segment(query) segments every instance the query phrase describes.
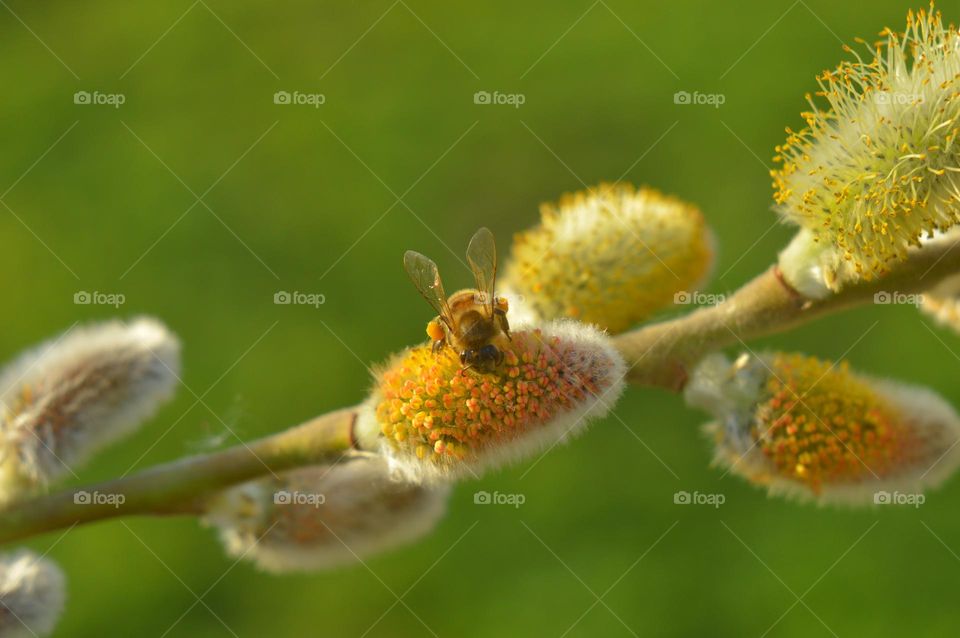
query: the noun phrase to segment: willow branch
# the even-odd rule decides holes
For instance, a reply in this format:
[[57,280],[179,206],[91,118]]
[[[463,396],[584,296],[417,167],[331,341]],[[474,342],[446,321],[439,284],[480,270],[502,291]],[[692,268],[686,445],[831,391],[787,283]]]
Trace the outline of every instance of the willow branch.
[[716,306],[704,307],[682,317],[643,327],[617,336],[614,341],[630,367],[629,380],[637,385],[656,386],[678,392],[683,386],[690,365],[709,352],[733,345],[742,345],[753,339],[787,331],[825,315],[874,301],[875,293],[883,291],[909,294],[929,290],[944,278],[960,271],[960,237],[939,239],[911,252],[907,260],[886,276],[850,285],[823,300],[810,300],[801,296],[783,281],[776,266],[770,268]]
[[[331,462],[356,449],[352,431],[357,409],[348,408],[325,414],[299,426],[256,441],[211,454],[188,457],[115,480],[37,497],[8,506],[0,512],[0,542],[7,542],[79,524],[129,515],[201,514],[204,500],[214,493],[232,485],[303,466]],[[631,383],[679,391],[685,383],[689,367],[705,354],[728,346],[745,344],[748,340],[785,331],[828,314],[872,301],[878,291],[913,293],[929,289],[945,277],[960,271],[960,237],[940,240],[910,253],[909,259],[886,277],[849,286],[823,300],[806,300],[782,280],[776,267],[771,267],[717,306],[700,308],[688,315],[639,328],[615,337],[615,343],[629,365]],[[124,496],[123,504],[75,503],[75,494],[82,492]]]
[[[7,542],[70,526],[123,516],[144,515],[196,514],[202,512],[202,503],[211,494],[237,483],[299,467],[333,461],[353,449],[352,430],[356,412],[353,407],[328,413],[277,434],[210,454],[186,457],[133,475],[79,488],[70,489],[12,504],[0,512],[0,542]],[[76,495],[91,494],[90,502],[82,502]],[[96,495],[107,497],[98,503]]]

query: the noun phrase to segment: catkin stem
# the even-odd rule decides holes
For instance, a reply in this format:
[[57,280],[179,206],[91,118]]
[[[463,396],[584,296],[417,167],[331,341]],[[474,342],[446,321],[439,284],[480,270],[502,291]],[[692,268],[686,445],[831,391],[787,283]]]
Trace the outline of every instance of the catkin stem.
[[656,386],[675,391],[682,389],[690,366],[707,353],[729,346],[742,346],[752,339],[782,332],[843,309],[872,302],[878,292],[911,294],[928,290],[944,278],[960,271],[960,236],[941,239],[911,251],[907,260],[886,276],[849,285],[839,292],[819,300],[806,299],[789,286],[782,278],[776,266],[771,267],[716,306],[704,307],[682,317],[642,327],[615,337],[615,343],[629,365],[629,380],[637,385]]
[[[240,482],[302,466],[333,461],[352,450],[352,428],[356,413],[353,407],[326,414],[272,436],[205,455],[187,457],[125,477],[79,488],[70,489],[12,504],[0,511],[0,542],[7,542],[83,523],[125,516],[150,514],[155,515],[195,514],[201,512],[204,499],[212,493]],[[83,494],[92,495],[87,500]]]
[[[131,515],[200,514],[205,497],[228,486],[302,466],[330,462],[354,450],[353,431],[356,407],[332,412],[275,435],[215,453],[183,458],[124,478],[29,499],[0,509],[0,544],[83,523]],[[630,382],[679,392],[686,381],[688,368],[705,354],[732,345],[741,345],[754,338],[779,333],[837,311],[872,301],[878,291],[910,293],[928,290],[945,277],[960,271],[960,238],[942,238],[910,253],[909,258],[886,277],[854,284],[822,300],[805,299],[783,281],[776,267],[769,268],[720,304],[698,309],[688,315],[639,328],[615,337],[615,344],[628,363]],[[124,496],[123,505],[75,503],[75,494],[82,492]]]

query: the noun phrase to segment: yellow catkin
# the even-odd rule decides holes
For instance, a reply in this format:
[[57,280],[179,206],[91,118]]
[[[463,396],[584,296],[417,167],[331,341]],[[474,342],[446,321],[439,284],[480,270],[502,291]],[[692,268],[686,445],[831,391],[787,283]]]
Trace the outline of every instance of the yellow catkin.
[[674,302],[675,293],[693,291],[705,278],[713,262],[712,238],[701,213],[695,206],[648,188],[636,189],[628,183],[600,184],[585,191],[565,195],[555,204],[544,204],[541,208],[541,224],[517,235],[505,270],[504,285],[520,296],[539,318],[547,320],[566,316],[594,324],[615,333],[622,331]]
[[820,89],[815,96],[807,95],[812,110],[803,114],[807,127],[798,132],[788,128],[786,142],[776,148],[775,162],[781,165],[771,171],[778,210],[783,217],[811,231],[816,239],[835,250],[848,279],[869,279],[887,272],[892,264],[903,259],[909,246],[918,244],[923,236],[956,225],[960,218],[957,205],[960,182],[960,147],[955,142],[960,125],[960,57],[957,53],[960,35],[954,26],[944,26],[939,11],[909,13],[904,34],[884,29],[881,42],[866,46],[866,55],[844,63],[818,77]]

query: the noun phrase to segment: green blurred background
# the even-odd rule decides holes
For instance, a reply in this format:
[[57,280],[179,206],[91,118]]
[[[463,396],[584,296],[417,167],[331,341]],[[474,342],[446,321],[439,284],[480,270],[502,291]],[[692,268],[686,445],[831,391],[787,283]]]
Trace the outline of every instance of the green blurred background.
[[[5,357],[78,321],[148,313],[166,321],[183,338],[186,388],[135,436],[103,454],[81,472],[84,483],[107,477],[259,435],[363,398],[369,379],[365,365],[421,338],[429,311],[400,270],[401,252],[412,247],[436,258],[450,286],[470,283],[456,257],[478,225],[489,225],[505,247],[512,233],[535,222],[539,202],[602,180],[622,179],[655,186],[701,205],[720,241],[715,293],[731,291],[769,264],[790,234],[771,214],[770,159],[786,125],[797,127],[816,74],[841,60],[841,41],[872,37],[885,25],[902,29],[907,3],[884,0],[867,5],[816,0],[735,3],[587,1],[454,3],[407,1],[257,3],[202,0],[145,5],[116,1],[31,3],[18,0],[1,8],[0,194],[0,274],[6,309],[0,347]],[[269,576],[223,556],[214,534],[188,519],[112,521],[34,540],[69,572],[69,600],[57,636],[489,636],[696,636],[943,635],[956,627],[954,586],[960,575],[960,481],[951,481],[918,509],[838,510],[784,503],[710,467],[710,449],[697,431],[704,418],[665,392],[632,388],[610,417],[572,444],[532,462],[457,486],[447,517],[427,540],[352,568],[312,575]],[[850,312],[760,343],[835,358],[845,354],[857,368],[927,384],[959,403],[960,338],[928,329],[912,308],[883,306]],[[476,490],[525,494],[522,508],[473,505]],[[725,494],[722,508],[674,505],[677,490]],[[277,290],[323,293],[322,307],[273,305]],[[125,294],[122,308],[73,304],[80,290]],[[672,95],[679,91],[724,94],[723,106],[676,105]],[[473,104],[480,90],[524,94],[522,107]],[[273,104],[275,91],[324,94],[323,106]],[[76,91],[124,94],[122,107],[73,103]]]

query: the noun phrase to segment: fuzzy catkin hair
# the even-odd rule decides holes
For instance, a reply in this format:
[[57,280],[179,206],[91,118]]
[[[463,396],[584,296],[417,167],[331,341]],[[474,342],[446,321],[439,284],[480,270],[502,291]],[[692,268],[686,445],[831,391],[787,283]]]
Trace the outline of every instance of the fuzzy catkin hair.
[[65,597],[65,579],[63,573],[53,562],[27,550],[21,550],[0,557],[0,638],[37,638],[51,633],[63,609]]
[[933,318],[940,324],[948,327],[956,332],[960,332],[960,275],[953,275],[946,278],[933,288],[923,293],[920,297],[920,310],[925,314]]
[[278,480],[271,478],[250,482],[224,492],[215,502],[205,518],[207,523],[218,528],[227,552],[232,556],[247,558],[264,570],[274,572],[320,570],[353,563],[373,555],[413,541],[429,533],[444,514],[450,490],[448,486],[425,487],[393,480],[383,459],[374,457],[340,461],[337,465],[308,467],[281,474]]
[[134,429],[172,395],[178,379],[180,361],[178,340],[164,325],[153,319],[139,318],[128,323],[112,321],[77,328],[22,354],[0,373],[0,501],[16,498],[20,493],[55,480],[69,473],[101,449]]

